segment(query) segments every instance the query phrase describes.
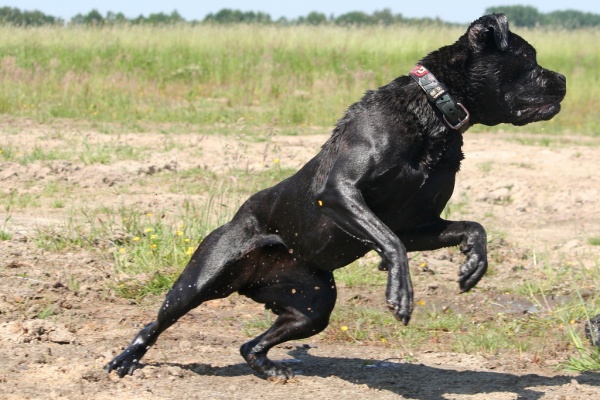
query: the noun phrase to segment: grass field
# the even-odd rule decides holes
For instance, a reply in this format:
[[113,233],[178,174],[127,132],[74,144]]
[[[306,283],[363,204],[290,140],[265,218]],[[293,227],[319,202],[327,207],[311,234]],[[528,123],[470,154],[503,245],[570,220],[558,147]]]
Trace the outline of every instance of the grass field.
[[[58,117],[90,121],[100,128],[117,125],[128,130],[143,130],[147,123],[184,126],[233,124],[243,118],[246,124],[260,126],[276,121],[281,128],[291,133],[302,125],[332,126],[348,105],[359,99],[364,91],[385,84],[397,76],[405,74],[422,57],[432,50],[454,41],[464,32],[464,28],[390,27],[353,28],[331,27],[236,26],[187,26],[165,27],[128,26],[103,28],[57,27],[32,28],[0,27],[3,39],[0,45],[0,113],[31,117],[42,122]],[[597,136],[600,129],[595,114],[596,99],[600,97],[598,67],[600,59],[600,50],[589,44],[598,42],[600,31],[517,30],[537,48],[539,61],[544,66],[561,72],[568,77],[568,93],[561,115],[552,121],[537,125],[533,129],[549,133],[569,131]]]

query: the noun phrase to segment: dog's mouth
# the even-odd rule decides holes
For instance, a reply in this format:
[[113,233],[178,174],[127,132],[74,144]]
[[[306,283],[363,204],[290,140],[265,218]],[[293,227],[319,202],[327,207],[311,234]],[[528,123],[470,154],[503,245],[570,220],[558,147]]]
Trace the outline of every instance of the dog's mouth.
[[548,120],[558,114],[561,108],[560,102],[554,102],[540,105],[530,106],[516,111],[516,115],[517,119],[513,124],[518,125],[524,125],[533,122],[539,121]]

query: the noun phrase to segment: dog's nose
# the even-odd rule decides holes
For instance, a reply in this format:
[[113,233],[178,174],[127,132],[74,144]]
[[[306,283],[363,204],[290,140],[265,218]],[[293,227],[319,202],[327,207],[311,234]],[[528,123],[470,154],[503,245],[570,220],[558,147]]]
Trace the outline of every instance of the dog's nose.
[[566,76],[562,74],[558,73],[557,74],[558,78],[564,82],[565,84],[566,82]]

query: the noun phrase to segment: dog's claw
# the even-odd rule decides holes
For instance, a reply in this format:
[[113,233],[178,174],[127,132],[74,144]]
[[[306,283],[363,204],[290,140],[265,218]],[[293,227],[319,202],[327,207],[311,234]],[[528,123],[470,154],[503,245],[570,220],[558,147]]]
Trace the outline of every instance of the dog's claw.
[[136,352],[126,350],[118,356],[104,366],[104,370],[108,373],[114,371],[121,378],[127,375],[132,375],[135,370],[141,367],[139,360],[141,356],[136,354]]
[[114,370],[121,379],[127,375],[132,375],[136,369],[140,368],[140,364],[137,362],[131,362],[127,363],[119,364],[113,361],[105,365],[104,370],[108,373]]
[[246,343],[240,347],[240,353],[250,366],[252,368],[256,371],[264,375],[269,379],[286,381],[294,377],[294,373],[292,369],[279,363],[270,360],[265,354],[254,352],[251,349],[251,343]]
[[392,302],[388,301],[388,307],[396,319],[402,322],[405,326],[409,324],[412,312],[412,307],[401,306]]
[[475,286],[484,275],[487,269],[488,264],[485,256],[481,257],[478,255],[473,255],[468,257],[464,264],[460,267],[459,274],[459,285],[461,292],[468,292]]

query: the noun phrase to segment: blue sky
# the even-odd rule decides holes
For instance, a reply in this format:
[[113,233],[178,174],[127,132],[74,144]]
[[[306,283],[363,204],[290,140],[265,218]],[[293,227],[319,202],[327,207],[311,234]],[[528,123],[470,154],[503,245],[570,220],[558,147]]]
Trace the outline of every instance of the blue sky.
[[393,13],[400,13],[406,17],[437,17],[450,22],[468,23],[482,15],[487,7],[506,5],[531,5],[543,12],[568,9],[572,9],[600,14],[600,2],[588,0],[571,0],[567,2],[555,0],[533,0],[513,1],[491,0],[441,1],[420,1],[416,0],[408,1],[376,0],[358,1],[354,0],[334,1],[301,0],[297,1],[239,0],[200,1],[180,0],[161,1],[157,0],[60,0],[56,1],[40,0],[15,0],[11,1],[0,1],[0,6],[16,7],[22,10],[36,10],[67,20],[79,13],[85,14],[95,8],[104,15],[107,11],[122,12],[129,18],[161,12],[169,13],[175,9],[187,20],[201,20],[209,13],[214,13],[223,8],[230,8],[245,11],[264,11],[276,19],[282,16],[293,18],[306,15],[312,11],[318,11],[329,15],[338,15],[351,11],[363,11],[368,13],[385,8],[391,9]]

